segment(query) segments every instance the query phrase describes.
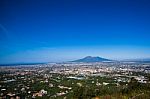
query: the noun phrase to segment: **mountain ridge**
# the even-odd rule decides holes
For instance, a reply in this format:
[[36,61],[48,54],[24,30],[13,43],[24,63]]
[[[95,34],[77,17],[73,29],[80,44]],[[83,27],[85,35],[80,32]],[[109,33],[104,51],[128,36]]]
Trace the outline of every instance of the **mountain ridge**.
[[100,57],[96,56],[97,57],[87,56],[85,57],[84,58],[72,61],[70,62],[99,62],[108,61],[112,61],[112,60]]

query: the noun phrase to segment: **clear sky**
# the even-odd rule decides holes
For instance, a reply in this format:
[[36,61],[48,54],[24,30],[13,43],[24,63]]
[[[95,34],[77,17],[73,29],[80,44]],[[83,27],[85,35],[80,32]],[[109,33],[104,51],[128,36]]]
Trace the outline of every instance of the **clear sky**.
[[0,0],[0,63],[7,63],[30,62],[45,62],[64,61],[76,59],[91,55],[92,56],[99,56],[112,59],[142,58],[150,58],[150,0]]

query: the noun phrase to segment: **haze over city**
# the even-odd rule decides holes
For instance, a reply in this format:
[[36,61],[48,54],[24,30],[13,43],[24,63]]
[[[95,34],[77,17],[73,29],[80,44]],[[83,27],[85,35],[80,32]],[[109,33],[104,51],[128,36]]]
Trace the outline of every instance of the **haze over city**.
[[150,27],[150,0],[130,0],[130,2],[127,0],[43,0],[0,0],[0,64],[8,63],[12,63],[45,62],[57,62],[68,61],[77,59],[82,58],[86,56],[97,56],[104,57],[110,59],[115,59],[119,60],[126,59],[133,59],[150,58]]

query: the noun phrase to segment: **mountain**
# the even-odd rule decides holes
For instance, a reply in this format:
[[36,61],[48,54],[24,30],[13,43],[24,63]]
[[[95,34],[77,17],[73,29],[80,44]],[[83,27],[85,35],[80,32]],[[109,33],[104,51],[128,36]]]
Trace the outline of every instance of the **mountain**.
[[70,62],[98,62],[107,61],[111,61],[111,60],[99,57],[97,57],[87,56],[87,57],[80,59],[72,61]]

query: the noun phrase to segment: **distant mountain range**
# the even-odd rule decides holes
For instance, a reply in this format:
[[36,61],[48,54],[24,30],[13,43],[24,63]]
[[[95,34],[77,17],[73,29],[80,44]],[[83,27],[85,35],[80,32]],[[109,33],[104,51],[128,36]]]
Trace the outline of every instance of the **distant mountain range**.
[[126,61],[139,62],[150,62],[150,58],[142,58],[144,59],[140,58],[142,59],[126,59],[121,61]]
[[80,59],[72,61],[70,62],[98,62],[109,61],[113,61],[105,58],[99,57],[97,57],[87,56],[87,57]]

